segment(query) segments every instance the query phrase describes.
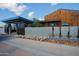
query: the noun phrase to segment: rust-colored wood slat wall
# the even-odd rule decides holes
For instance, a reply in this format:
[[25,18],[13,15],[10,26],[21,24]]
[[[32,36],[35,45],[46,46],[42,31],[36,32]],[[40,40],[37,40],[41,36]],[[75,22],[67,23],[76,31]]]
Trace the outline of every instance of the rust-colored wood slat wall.
[[59,9],[61,10],[58,10],[46,16],[45,17],[45,21],[57,21],[55,20],[60,21],[62,22],[60,23],[65,22],[66,22],[71,26],[79,26],[79,11],[73,10]]

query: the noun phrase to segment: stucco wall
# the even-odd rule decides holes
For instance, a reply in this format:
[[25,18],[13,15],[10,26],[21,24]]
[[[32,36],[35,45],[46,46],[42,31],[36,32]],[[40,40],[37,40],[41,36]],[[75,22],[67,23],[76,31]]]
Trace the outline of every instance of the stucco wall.
[[5,33],[4,28],[3,26],[1,29],[0,27],[0,34],[4,34]]
[[25,35],[30,36],[48,36],[52,34],[52,27],[26,27],[25,30]]
[[[52,30],[52,27],[27,27],[25,28],[25,35],[33,37],[32,36],[51,36],[52,34],[54,34],[54,36],[58,36],[59,37],[60,34],[60,27],[54,27],[54,31]],[[68,27],[66,26],[66,27],[61,27],[61,35],[62,37],[67,37],[68,36],[68,32],[69,32],[69,34],[71,37],[77,37],[78,36],[78,27],[77,26],[71,26],[71,27]],[[69,29],[71,29],[69,30]],[[69,31],[70,31],[70,32]]]

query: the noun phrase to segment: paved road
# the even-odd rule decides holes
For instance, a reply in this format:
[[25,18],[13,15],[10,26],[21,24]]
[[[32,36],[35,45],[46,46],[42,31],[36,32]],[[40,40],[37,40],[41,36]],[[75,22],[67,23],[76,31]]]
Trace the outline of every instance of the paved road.
[[[74,47],[74,46],[66,46],[66,45],[61,45],[61,44],[53,44],[53,43],[47,43],[47,42],[39,42],[40,41],[28,40],[29,39],[11,38],[9,40],[7,40],[6,41],[5,40],[1,42],[5,44],[8,44],[8,45],[15,46],[15,47],[20,49],[24,51],[28,51],[32,53],[32,55],[34,55],[34,56],[79,56],[79,47]],[[5,37],[5,36],[4,36]],[[25,52],[26,53],[26,52]],[[26,55],[26,54],[25,55]],[[30,55],[30,54],[29,55]]]

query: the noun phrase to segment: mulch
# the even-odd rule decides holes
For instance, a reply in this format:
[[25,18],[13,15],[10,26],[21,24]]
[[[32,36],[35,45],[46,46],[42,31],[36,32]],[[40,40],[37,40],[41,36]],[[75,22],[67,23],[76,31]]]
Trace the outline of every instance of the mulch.
[[75,41],[71,41],[65,40],[48,40],[47,42],[60,44],[70,45],[75,46],[79,46],[79,42]]

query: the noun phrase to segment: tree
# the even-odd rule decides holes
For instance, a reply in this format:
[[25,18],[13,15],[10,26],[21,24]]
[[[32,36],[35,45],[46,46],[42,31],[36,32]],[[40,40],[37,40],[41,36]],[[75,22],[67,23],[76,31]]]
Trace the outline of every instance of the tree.
[[35,27],[40,26],[39,19],[35,18],[33,18],[33,21],[32,26]]

